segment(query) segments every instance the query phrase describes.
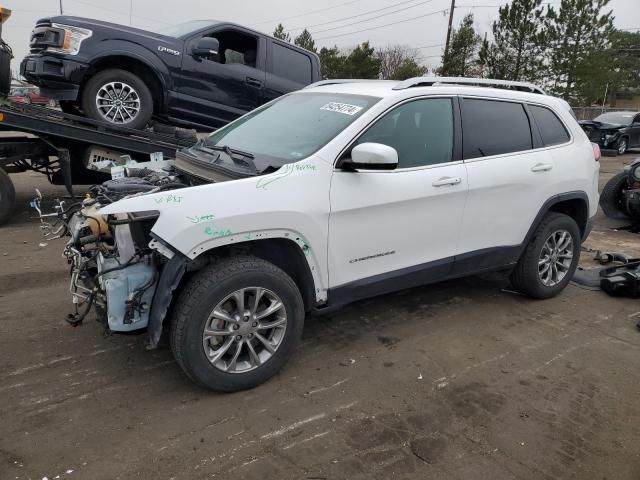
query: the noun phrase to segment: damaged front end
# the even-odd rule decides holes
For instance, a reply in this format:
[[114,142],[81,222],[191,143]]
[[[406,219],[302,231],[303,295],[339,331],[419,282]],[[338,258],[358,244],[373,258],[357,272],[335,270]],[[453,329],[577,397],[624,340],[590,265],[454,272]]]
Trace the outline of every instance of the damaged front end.
[[[98,210],[109,204],[124,198],[186,187],[178,178],[169,174],[154,172],[145,172],[145,176],[114,179],[93,187],[81,202],[58,201],[53,214],[42,214],[40,206],[41,200],[39,195],[31,204],[39,213],[43,232],[46,238],[52,239],[66,235],[70,237],[65,246],[63,253],[71,267],[70,289],[75,311],[67,316],[69,324],[76,326],[82,323],[92,309],[107,332],[126,332],[148,328],[159,283],[163,285],[176,283],[160,280],[166,265],[175,257],[174,263],[186,264],[181,255],[172,251],[158,240],[152,238],[151,230],[159,215],[157,211],[136,212],[102,216]],[[170,301],[170,293],[174,285],[155,312],[161,312],[156,333],[150,343],[152,347],[157,346],[162,322]]]

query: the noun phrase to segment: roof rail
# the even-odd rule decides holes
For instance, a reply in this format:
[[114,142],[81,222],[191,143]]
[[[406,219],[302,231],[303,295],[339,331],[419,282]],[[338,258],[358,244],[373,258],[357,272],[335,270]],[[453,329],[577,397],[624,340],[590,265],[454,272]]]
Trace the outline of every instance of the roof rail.
[[454,77],[415,77],[402,81],[396,85],[392,90],[400,90],[414,87],[427,86],[431,86],[439,84],[452,84],[478,86],[488,86],[486,87],[497,86],[511,88],[516,90],[547,95],[542,88],[532,83],[524,82],[502,80],[478,78]]
[[[304,89],[312,88],[320,86],[329,85],[339,84],[356,83],[379,82],[384,82],[384,80],[360,79],[331,79],[327,80],[322,80],[308,85],[303,88]],[[386,82],[391,82],[390,80]]]

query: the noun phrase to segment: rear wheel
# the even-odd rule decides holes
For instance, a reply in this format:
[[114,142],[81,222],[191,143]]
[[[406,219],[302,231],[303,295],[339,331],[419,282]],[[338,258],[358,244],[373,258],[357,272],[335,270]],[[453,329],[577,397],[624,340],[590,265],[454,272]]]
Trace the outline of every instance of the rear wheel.
[[87,116],[93,119],[104,121],[116,125],[136,129],[143,129],[151,119],[153,112],[153,100],[151,92],[145,83],[136,75],[127,71],[118,69],[109,69],[100,72],[93,76],[86,84],[82,97],[82,107]]
[[580,255],[581,239],[579,227],[572,218],[564,214],[551,212],[540,223],[511,275],[511,281],[516,289],[534,298],[542,299],[553,297],[562,291],[570,281],[577,267]]
[[300,292],[291,278],[283,271],[272,264],[256,257],[242,255],[224,259],[198,272],[185,286],[176,303],[171,333],[171,344],[176,360],[188,376],[197,383],[214,390],[230,392],[254,387],[264,382],[277,373],[284,364],[299,341],[302,332],[305,313]]
[[624,220],[629,219],[625,204],[625,200],[623,192],[627,187],[628,182],[627,180],[628,176],[626,172],[621,172],[613,177],[605,184],[600,197],[600,204],[606,216],[610,218]]
[[15,203],[15,188],[8,174],[0,167],[0,225],[6,222],[14,209]]

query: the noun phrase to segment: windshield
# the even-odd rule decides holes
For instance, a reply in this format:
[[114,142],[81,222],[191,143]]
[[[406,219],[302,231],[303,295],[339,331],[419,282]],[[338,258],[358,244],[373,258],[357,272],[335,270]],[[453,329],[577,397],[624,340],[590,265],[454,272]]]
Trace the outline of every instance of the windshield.
[[173,25],[159,29],[157,32],[162,35],[174,37],[180,37],[188,34],[208,27],[217,23],[217,22],[210,20],[194,20],[196,21],[191,21],[177,25]]
[[255,156],[274,160],[279,164],[295,162],[312,154],[321,148],[380,99],[371,96],[324,93],[297,93],[285,96],[252,112],[211,134],[207,142],[208,145],[216,144],[251,153]]
[[610,113],[605,113],[598,116],[594,120],[599,122],[606,123],[625,125],[631,124],[634,114],[627,112],[608,112]]

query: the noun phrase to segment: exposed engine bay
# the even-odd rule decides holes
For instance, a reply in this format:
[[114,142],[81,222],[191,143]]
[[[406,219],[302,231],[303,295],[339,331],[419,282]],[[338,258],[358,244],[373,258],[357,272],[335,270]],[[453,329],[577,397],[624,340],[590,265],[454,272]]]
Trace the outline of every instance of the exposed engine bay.
[[148,246],[151,240],[150,231],[158,216],[157,212],[141,212],[105,216],[98,213],[99,209],[118,200],[144,194],[178,189],[188,187],[174,169],[161,172],[143,168],[128,170],[128,177],[112,179],[91,187],[82,201],[58,201],[53,214],[41,214],[40,195],[31,203],[40,214],[41,226],[46,239],[59,238],[66,235],[70,237],[63,252],[71,268],[70,289],[75,310],[66,319],[73,326],[79,325],[94,306],[98,319],[108,331],[130,331],[147,327],[151,304],[161,269],[167,258]]

